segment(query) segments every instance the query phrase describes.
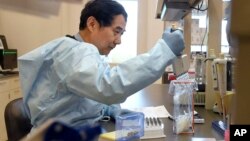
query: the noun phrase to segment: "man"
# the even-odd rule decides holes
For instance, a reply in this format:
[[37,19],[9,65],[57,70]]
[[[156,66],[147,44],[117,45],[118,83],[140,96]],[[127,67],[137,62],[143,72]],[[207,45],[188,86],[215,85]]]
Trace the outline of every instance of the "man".
[[34,128],[42,124],[47,120],[51,118],[56,118],[74,127],[85,124],[92,124],[106,117],[114,117],[123,113],[118,104],[124,102],[126,98],[149,85],[161,77],[167,65],[170,65],[172,60],[181,53],[184,47],[183,36],[179,30],[172,33],[168,30],[163,34],[163,39],[160,39],[152,49],[147,53],[138,56],[122,63],[117,66],[110,68],[109,64],[105,61],[103,56],[108,54],[116,45],[121,43],[121,36],[125,30],[127,18],[127,14],[123,7],[115,1],[111,0],[92,0],[86,4],[81,13],[79,31],[74,37],[62,37],[52,41],[20,57],[19,58],[19,66],[21,83],[25,107],[31,119],[31,122]]

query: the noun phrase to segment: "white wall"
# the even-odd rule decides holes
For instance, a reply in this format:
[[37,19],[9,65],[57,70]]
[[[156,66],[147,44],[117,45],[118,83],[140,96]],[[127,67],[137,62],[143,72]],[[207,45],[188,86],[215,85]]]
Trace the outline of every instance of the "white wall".
[[67,34],[74,34],[78,31],[78,27],[80,12],[84,5],[84,1],[76,0],[64,0],[66,1],[60,0],[17,0],[13,1],[5,0],[0,0],[0,34],[5,35],[8,43],[9,48],[14,48],[18,49],[19,56],[22,55],[48,41]]
[[156,14],[157,0],[149,0],[148,3],[148,20],[147,18],[148,28],[147,37],[148,37],[147,41],[148,49],[152,47],[159,38],[161,38],[162,34],[164,30],[164,22],[159,19],[156,19]]
[[157,0],[139,0],[139,14],[138,25],[139,23],[138,32],[138,54],[143,53],[147,51],[152,48],[158,39],[161,38],[163,32],[164,26],[164,22],[159,19],[157,19],[155,18],[156,14]]
[[[6,36],[9,48],[14,48],[18,49],[19,56],[51,40],[66,34],[75,34],[78,30],[79,19],[81,10],[84,6],[87,0],[17,0],[13,1],[5,0],[0,0],[0,34],[4,34]],[[155,43],[161,36],[163,29],[163,23],[160,19],[155,19],[156,6],[157,2],[156,0],[139,0],[139,17],[138,21],[140,25],[138,35],[139,36],[138,43],[138,52],[141,53],[145,52],[152,47]]]

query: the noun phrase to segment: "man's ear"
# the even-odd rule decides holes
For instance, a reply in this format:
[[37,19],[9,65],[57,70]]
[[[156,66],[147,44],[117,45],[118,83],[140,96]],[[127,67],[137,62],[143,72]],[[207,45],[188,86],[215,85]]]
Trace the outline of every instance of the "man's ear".
[[92,32],[98,28],[99,24],[95,17],[91,16],[87,19],[87,28],[88,28],[90,32]]

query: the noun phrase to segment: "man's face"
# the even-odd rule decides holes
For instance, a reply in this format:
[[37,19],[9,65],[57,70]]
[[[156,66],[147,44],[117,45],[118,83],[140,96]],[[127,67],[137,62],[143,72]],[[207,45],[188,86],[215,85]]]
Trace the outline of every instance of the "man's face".
[[93,34],[92,39],[93,39],[93,43],[98,49],[101,55],[108,55],[112,49],[113,49],[117,46],[116,45],[121,43],[121,37],[125,30],[126,24],[125,17],[124,19],[123,15],[119,15],[115,16],[111,26],[105,27],[100,27],[100,24],[99,27],[97,29]]

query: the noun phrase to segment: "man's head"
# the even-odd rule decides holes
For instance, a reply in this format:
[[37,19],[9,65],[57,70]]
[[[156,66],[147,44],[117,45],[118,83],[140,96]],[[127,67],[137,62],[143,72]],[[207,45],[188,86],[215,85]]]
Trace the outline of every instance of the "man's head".
[[83,38],[84,41],[90,43],[94,44],[102,55],[108,55],[109,53],[116,45],[121,43],[121,36],[125,30],[127,19],[127,14],[125,10],[122,5],[117,2],[113,0],[91,0],[91,1],[87,3],[81,13],[79,29],[80,30],[80,34]]

